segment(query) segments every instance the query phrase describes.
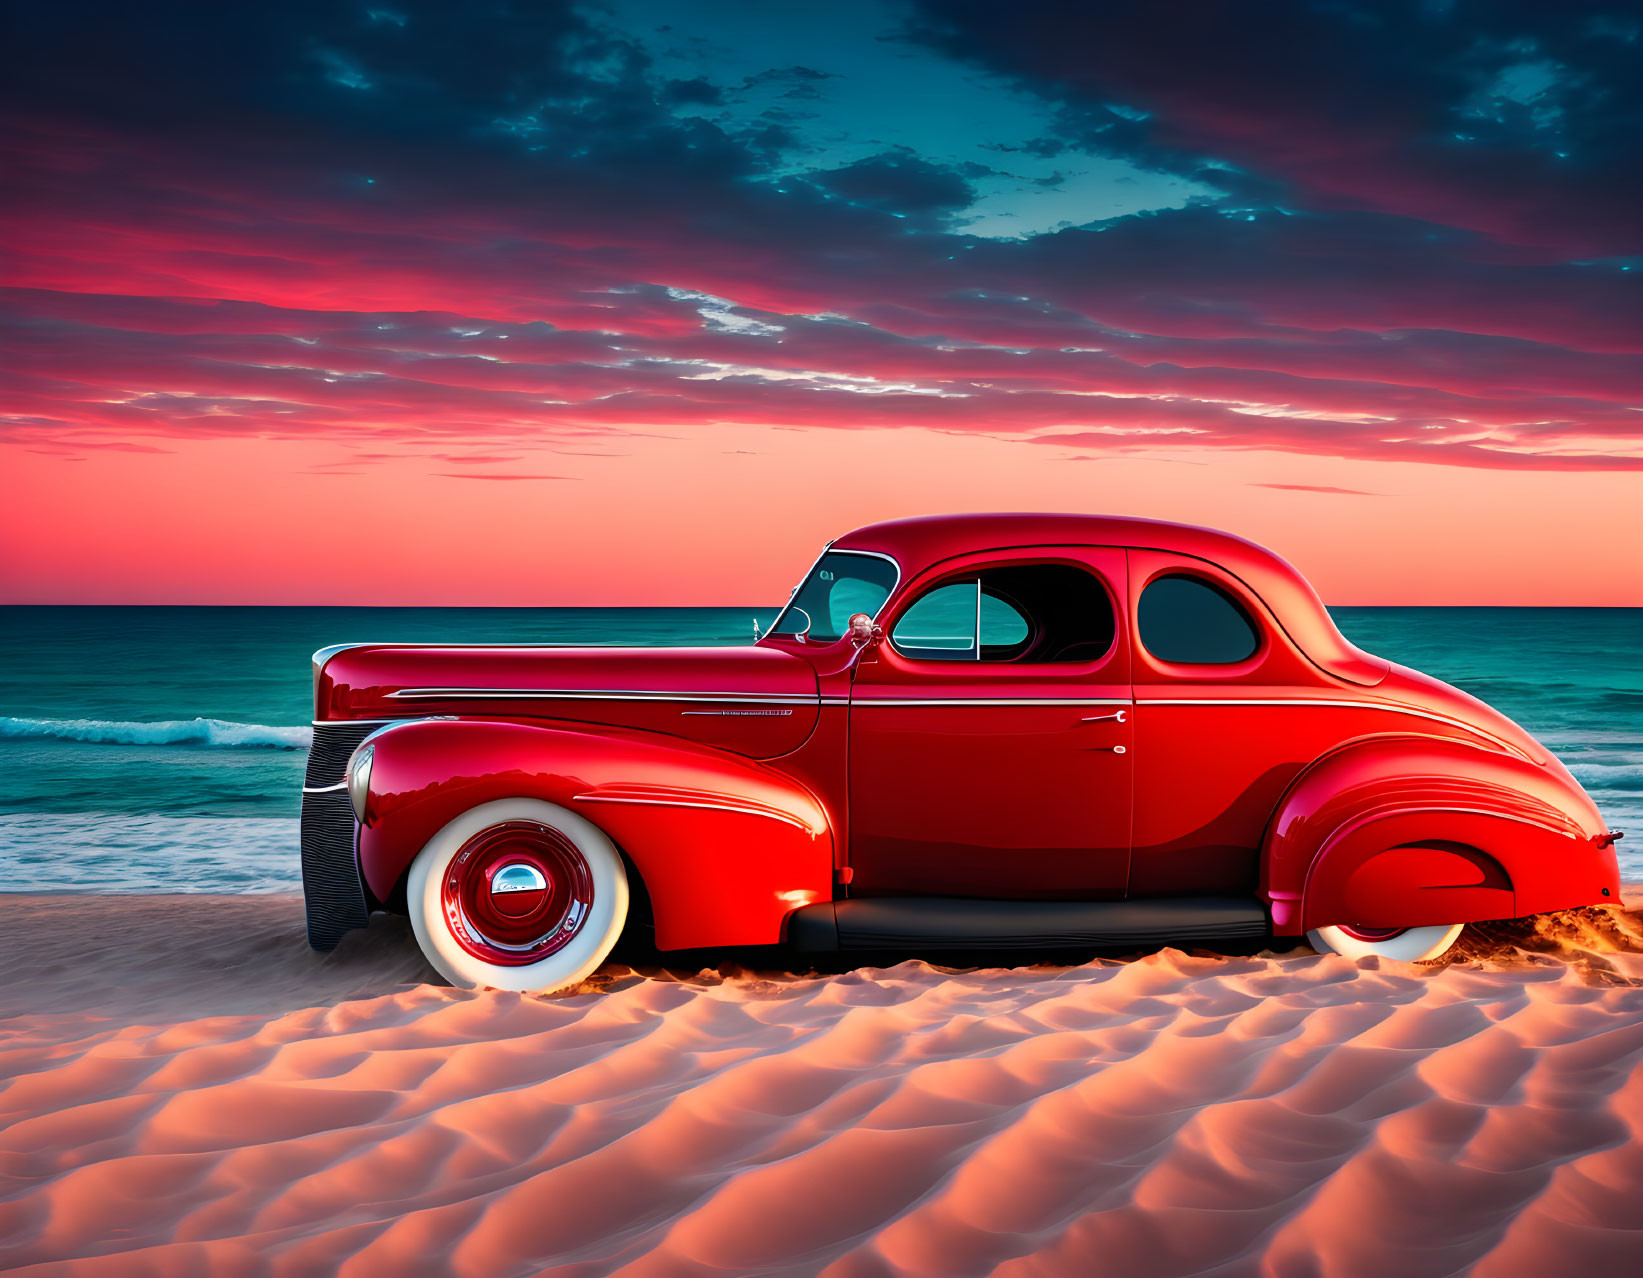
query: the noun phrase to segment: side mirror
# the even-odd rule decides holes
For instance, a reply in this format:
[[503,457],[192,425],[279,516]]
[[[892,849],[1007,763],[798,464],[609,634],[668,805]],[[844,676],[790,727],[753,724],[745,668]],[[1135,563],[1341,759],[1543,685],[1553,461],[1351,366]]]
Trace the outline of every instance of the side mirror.
[[850,617],[847,624],[847,634],[852,644],[858,647],[864,647],[882,637],[882,629],[874,623],[872,618],[864,613],[857,613]]

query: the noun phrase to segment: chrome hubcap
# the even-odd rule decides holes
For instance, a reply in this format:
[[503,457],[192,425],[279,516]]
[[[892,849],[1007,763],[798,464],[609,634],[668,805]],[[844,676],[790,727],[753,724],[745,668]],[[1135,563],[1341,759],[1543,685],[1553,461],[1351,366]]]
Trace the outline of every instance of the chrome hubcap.
[[502,965],[517,965],[536,961],[562,948],[579,932],[593,901],[593,875],[579,849],[562,832],[536,822],[512,820],[479,832],[461,848],[446,869],[441,902],[452,936],[464,949],[485,961]]
[[490,889],[493,895],[545,890],[548,882],[541,871],[534,866],[521,862],[514,862],[499,868],[491,878]]

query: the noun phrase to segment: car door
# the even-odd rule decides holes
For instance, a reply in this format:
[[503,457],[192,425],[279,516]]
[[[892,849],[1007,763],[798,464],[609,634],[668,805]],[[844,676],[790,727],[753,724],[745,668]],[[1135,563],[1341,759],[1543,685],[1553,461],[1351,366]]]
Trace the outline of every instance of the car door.
[[1128,876],[1133,755],[1129,639],[1125,623],[1125,551],[1111,548],[1044,547],[950,559],[912,582],[882,621],[884,636],[859,662],[852,687],[849,728],[850,859],[852,895],[903,894],[1018,898],[1123,896]]
[[1320,687],[1321,674],[1297,649],[1260,598],[1240,579],[1201,558],[1134,548],[1129,553],[1136,751],[1135,807],[1130,885],[1131,896],[1171,895],[1187,891],[1255,891],[1259,877],[1259,850],[1277,800],[1301,768],[1350,734],[1351,701]]

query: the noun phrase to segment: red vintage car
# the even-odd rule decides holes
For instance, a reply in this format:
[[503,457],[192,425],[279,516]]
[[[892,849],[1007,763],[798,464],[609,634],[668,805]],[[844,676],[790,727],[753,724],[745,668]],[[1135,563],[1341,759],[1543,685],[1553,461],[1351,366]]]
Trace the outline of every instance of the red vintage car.
[[1345,640],[1306,581],[1277,555],[1223,532],[1142,519],[1001,513],[899,520],[859,529],[827,546],[769,631],[749,646],[693,648],[354,644],[314,655],[315,726],[302,814],[302,857],[310,944],[326,950],[378,908],[408,912],[428,961],[454,984],[542,992],[578,982],[603,960],[627,924],[650,926],[661,950],[782,943],[808,950],[914,951],[1132,946],[1275,935],[1351,956],[1427,960],[1450,948],[1464,924],[1619,900],[1614,833],[1565,767],[1517,724],[1448,684],[1366,654]]

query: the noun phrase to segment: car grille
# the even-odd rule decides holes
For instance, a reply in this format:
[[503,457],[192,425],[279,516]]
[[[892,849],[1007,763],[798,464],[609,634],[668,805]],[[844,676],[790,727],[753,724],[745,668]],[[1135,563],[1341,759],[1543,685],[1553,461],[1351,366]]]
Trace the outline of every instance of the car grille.
[[369,908],[358,865],[356,847],[356,822],[346,790],[325,788],[342,784],[349,756],[365,737],[382,725],[376,722],[315,724],[304,785],[300,841],[308,940],[311,947],[324,952],[333,949],[346,931],[367,925]]

